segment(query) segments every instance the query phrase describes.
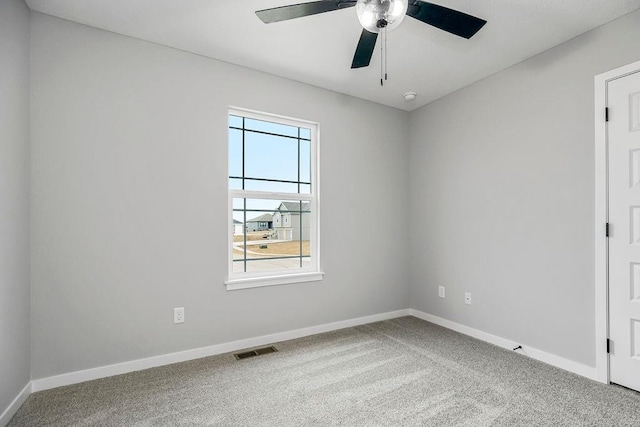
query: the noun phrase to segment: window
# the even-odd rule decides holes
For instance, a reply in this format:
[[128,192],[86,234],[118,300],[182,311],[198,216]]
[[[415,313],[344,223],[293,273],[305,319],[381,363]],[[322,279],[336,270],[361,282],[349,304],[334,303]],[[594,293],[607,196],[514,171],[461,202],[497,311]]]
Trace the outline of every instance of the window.
[[229,175],[229,223],[232,224],[229,241],[229,269],[227,289],[234,289],[318,280],[323,277],[319,269],[317,174],[318,125],[314,123],[230,108],[228,121]]

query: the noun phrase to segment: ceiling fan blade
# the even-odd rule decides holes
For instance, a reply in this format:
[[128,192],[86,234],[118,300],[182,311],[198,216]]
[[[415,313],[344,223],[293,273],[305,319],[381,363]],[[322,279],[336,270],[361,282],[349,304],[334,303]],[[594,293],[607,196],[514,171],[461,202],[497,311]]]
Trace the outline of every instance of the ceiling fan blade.
[[455,35],[469,39],[474,35],[485,25],[487,21],[458,11],[434,4],[420,1],[416,1],[408,5],[407,15]]
[[306,16],[332,11],[355,6],[358,1],[328,0],[317,1],[273,8],[256,11],[256,15],[265,23],[270,23],[293,19]]
[[357,68],[367,67],[370,63],[375,47],[376,42],[378,34],[370,32],[365,29],[363,29],[355,52],[351,67],[352,69]]

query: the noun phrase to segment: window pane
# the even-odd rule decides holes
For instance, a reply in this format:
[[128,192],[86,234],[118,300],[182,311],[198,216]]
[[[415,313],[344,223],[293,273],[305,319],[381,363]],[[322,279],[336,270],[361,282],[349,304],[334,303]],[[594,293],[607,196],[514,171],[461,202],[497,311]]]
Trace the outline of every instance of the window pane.
[[229,126],[231,127],[235,127],[242,128],[242,117],[239,116],[229,115]]
[[270,249],[271,244],[267,241],[263,242],[253,240],[247,241],[247,245],[246,252],[247,260],[256,259],[270,258],[271,257],[268,252]]
[[302,255],[310,256],[310,222],[311,217],[309,212],[305,212],[301,214],[300,222],[299,226],[301,227],[300,237],[301,241]]
[[246,217],[247,219],[245,225],[247,236],[247,240],[259,240],[270,237],[269,232],[273,227],[273,214],[260,211],[254,211],[246,210]]
[[311,138],[311,131],[310,129],[300,128],[300,138],[309,139]]
[[229,129],[229,176],[233,176],[242,177],[242,131],[233,129]]
[[284,258],[282,259],[271,259],[267,260],[257,259],[247,261],[247,272],[274,271],[280,271],[295,270],[300,268],[300,258]]
[[[273,215],[262,211],[246,210],[234,211],[234,219],[236,219],[234,226],[237,230],[234,234],[232,248],[234,262],[237,260],[246,258],[248,259],[270,257],[268,244],[271,237],[271,233],[273,226]],[[234,208],[241,209],[244,204],[244,199],[233,199]],[[239,268],[243,269],[244,265],[239,267],[234,263],[234,271]],[[235,218],[246,218],[246,222],[241,224],[241,220]]]
[[288,258],[292,256],[299,257],[300,253],[300,250],[298,242],[264,241],[265,242],[247,241],[247,259],[276,258]]
[[298,185],[295,183],[287,183],[268,181],[245,180],[245,190],[254,190],[274,192],[289,193],[298,193]]
[[[283,241],[292,241],[309,240],[308,216],[302,217],[300,212],[309,213],[309,202],[283,202],[274,214],[274,227],[273,234],[275,239]],[[299,249],[296,253],[300,253]]]
[[233,260],[245,258],[244,249],[240,246],[238,246],[238,242],[244,242],[246,231],[244,225],[244,212],[233,212],[233,233],[232,248]]
[[242,180],[240,179],[236,179],[230,178],[229,181],[229,189],[236,190],[242,189]]
[[300,187],[300,194],[310,194],[311,192],[311,185],[305,184],[301,184]]
[[[232,217],[233,215],[233,220],[235,225],[242,224],[244,224],[245,219],[244,218],[244,212],[242,211],[234,211]],[[238,229],[238,232],[241,233],[242,231],[242,229]]]
[[311,181],[311,145],[310,141],[304,141],[300,140],[300,181],[310,183]]
[[[283,215],[289,213],[310,212],[310,202],[306,201],[291,201],[275,199],[253,199],[233,198],[232,206],[234,210],[241,210],[245,209],[244,202],[246,199],[246,211],[256,213],[255,212],[276,214],[279,213]],[[246,216],[251,217],[248,212]]]
[[281,200],[273,199],[246,199],[247,203],[247,210],[261,210],[268,211],[272,213],[277,210],[277,209],[282,202]]
[[282,201],[277,207],[277,211],[283,214],[289,213],[293,213],[298,214],[300,211],[305,212],[310,212],[310,202],[306,201]]
[[244,261],[234,261],[233,264],[233,272],[235,273],[239,273],[244,272]]
[[[296,240],[285,241],[274,239],[266,241],[252,249],[254,256],[247,256],[252,258],[267,257],[275,258],[296,256],[299,257],[301,253],[300,241]],[[247,246],[250,247],[248,242]]]
[[[232,202],[232,205],[234,210],[239,209],[244,209],[244,199],[242,198],[234,198]],[[236,219],[235,214],[236,216],[237,212],[234,212],[234,219]]]
[[292,181],[297,181],[298,158],[297,149],[297,139],[293,139],[253,133],[245,133],[245,175],[249,178],[257,178],[274,179]]
[[[241,260],[245,258],[244,250],[241,245],[241,243],[235,244],[234,242],[233,251],[233,255],[234,265],[236,260]],[[235,241],[235,237],[234,235],[234,239]]]
[[272,134],[283,135],[294,137],[298,138],[298,127],[291,126],[279,124],[271,122],[264,121],[246,118],[245,121],[245,128],[247,129],[270,133]]

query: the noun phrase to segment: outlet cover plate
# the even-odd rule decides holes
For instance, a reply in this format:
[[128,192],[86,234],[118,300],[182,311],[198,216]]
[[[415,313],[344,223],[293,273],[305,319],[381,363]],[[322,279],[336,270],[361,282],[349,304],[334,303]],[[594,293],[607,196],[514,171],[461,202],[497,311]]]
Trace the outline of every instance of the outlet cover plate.
[[470,305],[472,304],[472,294],[469,292],[465,292],[465,304]]
[[441,298],[445,298],[445,287],[443,286],[438,286],[438,296]]
[[178,308],[174,308],[174,324],[183,323],[184,323],[185,320],[184,307],[180,307]]

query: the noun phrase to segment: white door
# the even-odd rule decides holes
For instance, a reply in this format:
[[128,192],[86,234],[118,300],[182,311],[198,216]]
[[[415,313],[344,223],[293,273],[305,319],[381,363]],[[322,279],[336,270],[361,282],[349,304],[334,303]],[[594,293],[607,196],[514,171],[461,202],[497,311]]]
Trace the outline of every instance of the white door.
[[611,340],[610,357],[610,381],[640,391],[640,72],[607,82],[607,104],[609,109],[608,136],[609,164],[609,220],[610,226],[609,249],[609,336]]

